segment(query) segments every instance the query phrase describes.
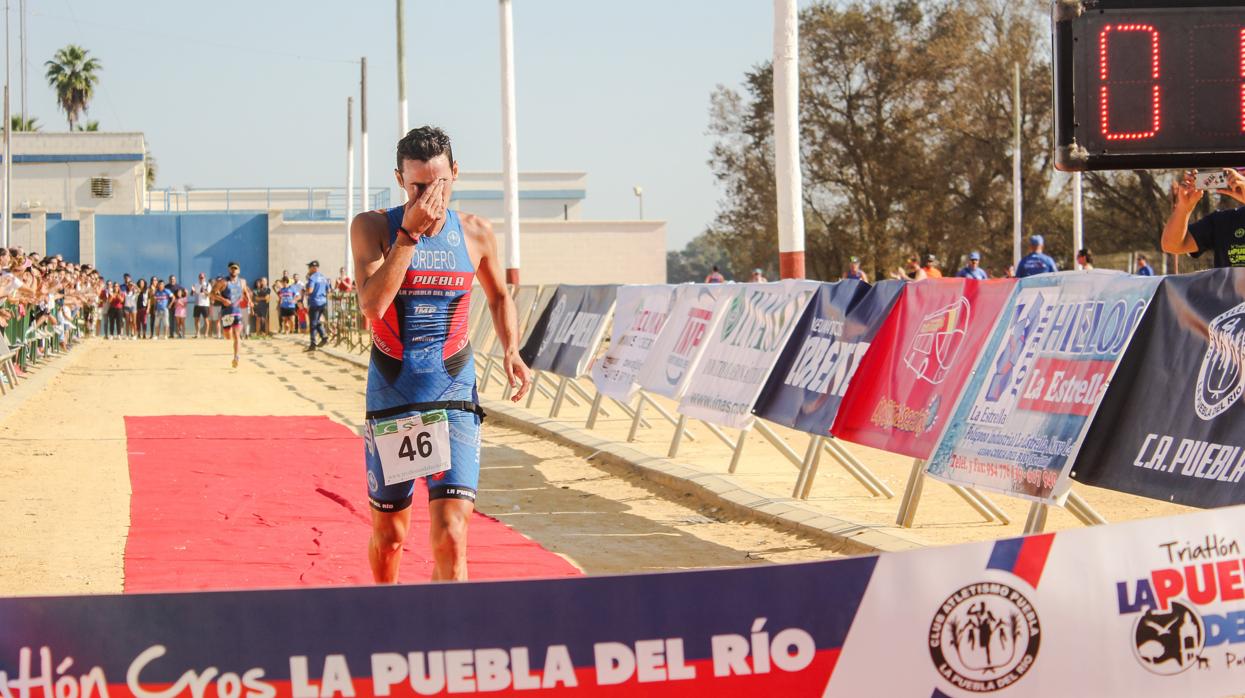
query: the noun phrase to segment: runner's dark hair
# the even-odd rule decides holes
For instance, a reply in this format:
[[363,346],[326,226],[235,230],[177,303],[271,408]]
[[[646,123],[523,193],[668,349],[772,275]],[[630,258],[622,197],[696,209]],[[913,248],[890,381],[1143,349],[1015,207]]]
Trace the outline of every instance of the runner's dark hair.
[[398,143],[396,155],[398,171],[402,170],[404,160],[408,159],[426,162],[444,153],[452,167],[454,162],[450,137],[440,127],[426,125],[409,131]]

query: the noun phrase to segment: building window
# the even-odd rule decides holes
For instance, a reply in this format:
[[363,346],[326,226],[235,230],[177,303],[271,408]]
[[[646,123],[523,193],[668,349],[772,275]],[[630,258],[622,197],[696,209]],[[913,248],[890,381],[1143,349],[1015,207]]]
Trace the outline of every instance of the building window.
[[108,199],[113,197],[114,183],[113,179],[106,177],[92,177],[90,182],[92,197],[95,198]]

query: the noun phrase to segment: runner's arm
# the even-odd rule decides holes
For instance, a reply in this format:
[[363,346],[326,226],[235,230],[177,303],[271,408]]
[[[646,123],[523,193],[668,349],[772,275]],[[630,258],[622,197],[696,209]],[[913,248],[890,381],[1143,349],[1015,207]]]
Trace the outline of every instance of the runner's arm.
[[489,307],[494,329],[502,344],[504,353],[503,363],[510,385],[517,390],[511,399],[516,402],[526,395],[530,385],[531,371],[519,356],[519,336],[517,324],[517,311],[512,297],[507,291],[498,255],[496,240],[489,222],[476,216],[463,215],[461,218],[464,232],[482,252],[476,272]]

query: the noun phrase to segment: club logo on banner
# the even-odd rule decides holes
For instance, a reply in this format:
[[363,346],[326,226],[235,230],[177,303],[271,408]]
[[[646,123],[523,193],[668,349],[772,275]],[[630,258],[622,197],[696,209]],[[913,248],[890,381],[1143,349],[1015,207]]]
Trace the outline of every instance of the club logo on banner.
[[718,300],[728,287],[721,284],[696,284],[677,287],[674,304],[639,373],[639,386],[653,393],[676,399],[682,396],[689,378],[706,345],[714,320]]
[[882,324],[906,285],[900,281],[883,281],[872,287],[857,280],[844,280],[821,285],[777,360],[756,405],[755,414],[772,422],[810,433],[822,435],[829,433],[842,398]]
[[592,352],[600,342],[608,318],[613,308],[617,287],[613,285],[587,286],[560,285],[542,315],[533,326],[533,330],[519,354],[532,369],[547,371],[566,377],[573,378],[583,374]]
[[751,411],[779,353],[808,302],[820,285],[815,281],[785,280],[773,283],[735,285],[726,290],[718,305],[722,318],[716,331],[712,333],[701,358],[688,382],[688,387],[680,402],[679,411],[689,416],[740,429],[750,428],[753,418]]
[[1023,278],[1010,298],[928,464],[929,474],[945,481],[990,489],[1043,502],[1060,503],[1068,490],[1068,473],[1092,416],[1107,387],[1115,367],[1160,281],[1159,277],[1135,277],[1118,272],[1096,271],[1047,274]]
[[928,458],[971,371],[1016,282],[1012,280],[982,281],[959,278],[925,280],[907,285],[897,304],[882,325],[847,390],[831,432],[840,438],[917,458]]
[[1245,365],[1245,270],[1229,268],[1165,277],[1108,390],[1073,469],[1073,479],[1089,484],[1191,506],[1210,507],[1245,502],[1245,408],[1241,407]]
[[1208,329],[1209,346],[1199,370],[1195,403],[1197,416],[1204,420],[1211,420],[1221,414],[1238,401],[1245,390],[1242,368],[1245,363],[1242,355],[1245,348],[1245,302],[1213,318]]
[[662,329],[666,323],[674,296],[674,287],[669,285],[628,285],[618,287],[613,331],[608,349],[592,366],[593,381],[600,393],[622,400],[630,400],[638,389],[637,377]]

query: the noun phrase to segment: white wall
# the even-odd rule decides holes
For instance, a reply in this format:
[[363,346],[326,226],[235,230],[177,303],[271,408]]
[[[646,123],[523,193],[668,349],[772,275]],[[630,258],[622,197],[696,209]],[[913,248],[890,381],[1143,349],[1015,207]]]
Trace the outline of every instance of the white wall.
[[[13,168],[13,209],[19,213],[39,208],[60,213],[67,219],[79,219],[79,209],[93,209],[102,214],[134,214],[143,212],[145,168],[143,160],[106,160],[108,156],[136,157],[145,154],[144,136],[140,133],[77,132],[73,133],[36,133],[15,132],[13,136],[13,155],[36,158],[76,160],[67,162],[21,162],[16,156]],[[106,177],[113,180],[113,195],[109,198],[92,197],[90,182],[91,177]]]
[[[664,283],[666,279],[666,227],[663,221],[524,221],[522,225],[522,258],[521,283],[529,284],[574,283]],[[343,221],[284,221],[280,211],[269,211],[269,279],[278,277],[283,269],[304,276],[307,262],[316,258],[320,263],[322,272],[331,278],[337,275],[345,254],[345,225]],[[504,250],[505,223],[493,222],[499,253]]]

